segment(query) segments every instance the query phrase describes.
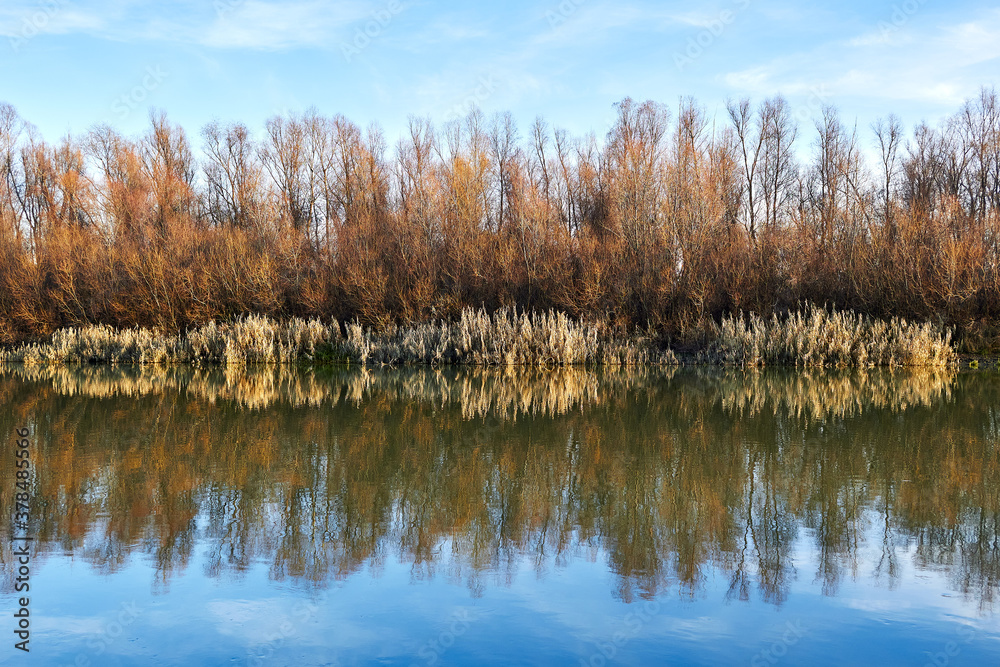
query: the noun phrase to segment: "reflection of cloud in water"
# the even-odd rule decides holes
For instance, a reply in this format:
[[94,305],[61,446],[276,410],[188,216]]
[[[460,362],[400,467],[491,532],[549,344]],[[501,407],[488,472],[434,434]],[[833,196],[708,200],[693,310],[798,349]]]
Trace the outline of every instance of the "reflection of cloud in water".
[[206,604],[206,612],[217,626],[219,633],[241,637],[250,644],[267,643],[264,637],[275,631],[275,621],[283,615],[287,601],[277,598],[251,600],[216,600]]
[[104,631],[106,623],[103,619],[95,617],[80,617],[53,615],[50,613],[36,614],[32,619],[32,630],[37,633],[43,633],[54,637],[67,636],[92,637]]

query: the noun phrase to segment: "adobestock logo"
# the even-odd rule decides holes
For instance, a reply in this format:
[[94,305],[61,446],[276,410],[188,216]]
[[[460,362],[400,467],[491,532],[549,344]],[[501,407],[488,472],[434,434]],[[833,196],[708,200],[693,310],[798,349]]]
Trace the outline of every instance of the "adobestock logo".
[[674,62],[678,71],[682,71],[702,56],[725,32],[727,28],[735,22],[739,14],[750,7],[751,0],[734,0],[735,9],[731,10],[727,9],[720,12],[713,18],[705,23],[703,29],[696,35],[689,38],[686,46],[682,52],[675,53]]
[[371,19],[362,26],[357,26],[352,42],[342,44],[341,50],[345,60],[349,63],[371,45],[374,40],[380,37],[392,22],[394,18],[404,11],[406,7],[397,0],[390,0],[385,7],[374,12]]
[[546,11],[545,15],[550,27],[554,29],[565,23],[568,19],[574,15],[579,7],[584,4],[586,0],[564,0],[554,9],[550,9]]
[[140,83],[125,94],[115,99],[111,106],[111,110],[122,120],[126,119],[132,111],[143,104],[155,90],[159,88],[169,75],[161,66],[151,66],[146,68],[146,72]]
[[38,8],[23,18],[20,27],[7,39],[13,51],[17,53],[32,39],[42,33],[59,13],[64,9],[66,4],[65,0],[47,0],[39,4]]
[[491,98],[500,86],[499,82],[491,75],[479,77],[479,85],[470,91],[463,99],[448,110],[444,117],[446,122],[460,121],[470,112]]
[[884,20],[880,21],[878,25],[879,30],[883,39],[887,40],[892,34],[898,31],[910,21],[919,11],[928,0],[907,0],[901,4],[893,5],[892,9],[892,13],[888,21]]
[[798,644],[801,639],[806,635],[806,630],[799,619],[794,622],[790,621],[786,623],[784,632],[778,641],[757,653],[750,661],[751,667],[767,667],[775,665],[781,660],[787,656],[791,648]]

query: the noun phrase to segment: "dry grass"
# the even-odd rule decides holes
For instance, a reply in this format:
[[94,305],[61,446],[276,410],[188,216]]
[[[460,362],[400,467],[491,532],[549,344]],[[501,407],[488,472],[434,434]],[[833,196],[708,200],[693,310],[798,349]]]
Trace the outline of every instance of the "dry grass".
[[456,323],[438,322],[375,331],[356,322],[344,325],[296,318],[282,323],[261,315],[242,318],[231,324],[218,324],[214,321],[181,335],[160,335],[144,329],[117,330],[103,325],[58,330],[49,343],[16,346],[0,353],[0,361],[34,364],[193,364],[250,365],[304,362],[342,362],[366,365],[462,365],[497,366],[638,365],[677,363],[671,352],[659,352],[649,339],[637,337],[625,341],[617,339],[605,325],[578,323],[562,313],[518,314],[504,309],[494,314],[466,309]]
[[344,340],[334,341],[337,352],[358,363],[503,366],[556,366],[589,364],[618,365],[676,364],[673,354],[658,352],[650,340],[640,337],[621,340],[602,323],[579,323],[562,313],[518,314],[505,309],[493,314],[466,309],[456,323],[437,322],[405,327],[393,327],[379,335],[365,330],[357,323],[347,326]]
[[[518,314],[504,309],[494,314],[466,309],[457,322],[442,321],[374,330],[355,322],[347,324],[298,319],[279,322],[264,316],[244,317],[229,325],[212,322],[181,335],[160,335],[144,329],[117,330],[103,325],[59,330],[48,343],[23,345],[0,351],[0,361],[28,364],[92,364],[131,365],[181,364],[239,366],[300,363],[350,363],[364,366],[445,365],[554,367],[584,365],[624,366],[669,365],[680,363],[672,352],[660,350],[652,340],[639,336],[622,338],[603,323],[580,323],[562,313]],[[810,306],[785,318],[725,317],[714,341],[690,362],[742,366],[848,367],[947,366],[956,362],[950,332],[897,319],[888,322]]]
[[717,340],[709,355],[720,363],[751,367],[773,366],[826,367],[924,366],[933,367],[946,366],[955,362],[956,356],[951,344],[951,331],[943,332],[929,324],[915,324],[896,318],[888,322],[876,320],[853,313],[830,311],[809,305],[805,310],[781,318],[776,315],[766,320],[756,315],[724,318]]

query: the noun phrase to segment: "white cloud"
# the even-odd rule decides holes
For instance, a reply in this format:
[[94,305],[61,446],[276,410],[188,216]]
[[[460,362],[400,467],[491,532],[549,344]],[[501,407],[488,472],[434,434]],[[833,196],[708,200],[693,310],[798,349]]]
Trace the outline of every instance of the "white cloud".
[[0,34],[8,37],[29,39],[41,34],[67,34],[77,32],[88,32],[100,30],[104,27],[104,22],[100,17],[73,9],[64,2],[54,2],[37,5],[23,5],[15,3],[0,7]]
[[275,50],[306,47],[336,47],[340,41],[333,39],[357,23],[359,30],[366,19],[372,19],[372,8],[359,2],[340,2],[333,4],[313,0],[276,3],[259,0],[251,0],[216,19],[204,32],[197,31],[191,36],[198,42],[208,47]]
[[431,25],[413,40],[426,45],[433,44],[461,42],[490,38],[493,34],[487,26],[477,25],[450,20],[440,20]]
[[150,5],[136,0],[106,0],[69,6],[68,0],[51,0],[40,5],[22,0],[6,0],[0,11],[0,32],[9,36],[19,36],[25,31],[34,34],[67,34],[78,33],[121,42],[180,42],[221,49],[279,50],[298,48],[336,48],[355,25],[361,28],[384,6],[372,0],[338,0],[334,2],[322,0],[216,0],[212,2],[185,0]]
[[900,100],[955,107],[982,85],[997,84],[996,78],[984,80],[983,65],[1000,58],[1000,11],[990,11],[973,22],[941,27],[931,22],[921,23],[914,18],[898,25],[887,23],[880,28],[849,40],[822,43],[809,51],[776,58],[764,64],[724,74],[721,80],[728,86],[743,93],[764,96],[780,92],[790,95],[802,93],[821,85],[832,98],[852,97],[876,100]]
[[691,21],[710,20],[707,15],[690,13],[681,15],[637,4],[588,3],[579,6],[566,2],[573,10],[560,10],[561,4],[546,9],[539,25],[540,29],[530,41],[531,45],[560,48],[567,46],[590,47],[616,37],[613,31],[630,28],[651,31],[661,31],[678,26],[702,25]]
[[945,34],[939,41],[940,46],[962,56],[965,65],[986,62],[1000,58],[1000,10],[995,10],[979,21],[965,23],[944,29]]

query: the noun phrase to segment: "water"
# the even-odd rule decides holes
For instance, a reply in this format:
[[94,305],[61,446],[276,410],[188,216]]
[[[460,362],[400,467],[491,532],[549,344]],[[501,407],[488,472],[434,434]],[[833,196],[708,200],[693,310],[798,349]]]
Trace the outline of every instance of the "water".
[[28,534],[36,539],[30,578],[31,656],[13,650],[16,603],[12,542],[2,543],[2,658],[16,665],[385,665],[508,664],[987,665],[1000,663],[1000,627],[996,607],[1000,573],[1000,376],[993,374],[851,372],[823,374],[689,370],[608,372],[503,370],[261,371],[8,369],[0,373],[2,510],[13,516],[15,429],[28,424],[34,468]]

